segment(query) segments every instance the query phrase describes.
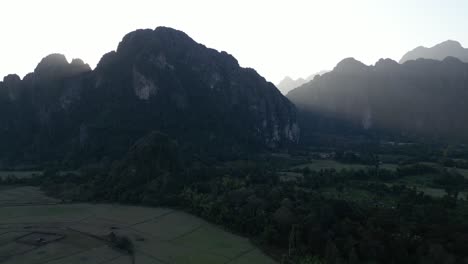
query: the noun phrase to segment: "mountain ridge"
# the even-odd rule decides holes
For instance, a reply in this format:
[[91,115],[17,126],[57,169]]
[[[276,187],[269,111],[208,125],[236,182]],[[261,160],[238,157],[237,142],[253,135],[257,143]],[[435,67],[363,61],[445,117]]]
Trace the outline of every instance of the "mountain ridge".
[[284,77],[280,82],[276,85],[281,92],[281,93],[285,95],[292,90],[314,79],[316,76],[321,75],[329,71],[325,70],[322,70],[322,71],[312,74],[305,78],[302,78],[294,79],[289,76]]
[[442,42],[433,46],[429,48],[422,46],[420,46],[408,52],[400,59],[399,63],[401,64],[406,62],[410,60],[415,60],[420,58],[437,60],[441,61],[447,57],[454,57],[458,58],[462,61],[468,63],[468,50],[462,46],[460,42],[452,40],[448,40],[443,42]]
[[290,92],[287,96],[298,108],[301,113],[308,112],[320,113],[324,116],[331,116],[354,124],[363,130],[374,129],[382,129],[402,134],[413,134],[425,137],[456,141],[460,140],[464,142],[468,141],[466,134],[468,121],[467,108],[465,102],[468,98],[468,63],[464,63],[457,58],[447,57],[441,61],[426,59],[411,60],[401,64],[389,59],[379,60],[375,65],[367,66],[353,59],[346,59],[339,63],[334,70]]

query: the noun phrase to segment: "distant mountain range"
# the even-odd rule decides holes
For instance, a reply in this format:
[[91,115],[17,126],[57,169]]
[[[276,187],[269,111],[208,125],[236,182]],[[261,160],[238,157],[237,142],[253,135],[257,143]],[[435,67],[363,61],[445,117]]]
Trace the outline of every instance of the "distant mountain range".
[[[463,48],[463,47],[459,42],[451,40],[447,40],[430,48],[422,47],[423,46],[418,47],[413,50],[408,52],[403,56],[399,62],[401,64],[405,62],[410,60],[423,59],[443,60],[447,57],[454,57],[459,59],[463,62],[468,62],[468,49]],[[330,71],[323,70],[317,73],[313,74],[306,78],[291,79],[293,78],[287,76],[280,82],[276,85],[279,90],[285,95],[292,90],[301,86],[311,81],[318,75],[322,75]]]
[[324,70],[317,73],[313,74],[306,78],[301,78],[295,79],[295,80],[288,76],[285,77],[281,82],[277,84],[277,88],[281,91],[281,93],[285,95],[290,91],[314,79],[317,75],[321,75],[327,72],[329,72]]
[[443,60],[447,57],[455,57],[459,59],[464,62],[468,62],[468,49],[463,48],[459,42],[451,40],[449,40],[436,45],[434,47],[428,48],[420,46],[411,51],[405,54],[400,61],[400,64],[410,60],[414,60],[422,58],[427,59],[439,60],[439,61]]
[[[376,128],[401,133],[413,133],[417,135],[452,140],[468,141],[468,74],[468,64],[461,61],[457,58],[448,57],[440,61],[425,59],[412,60],[401,64],[388,59],[378,61],[374,66],[368,66],[351,58],[341,61],[333,70],[290,92],[287,96],[301,111],[303,115],[311,114],[331,117],[354,123],[364,130]],[[319,124],[302,117],[311,128],[316,130],[320,128]],[[304,136],[309,132],[304,131]]]
[[21,80],[17,75],[8,75],[0,84],[0,162],[19,160],[31,163],[50,160],[63,160],[74,163],[81,160],[98,161],[106,157],[121,157],[136,140],[154,131],[159,131],[176,140],[184,151],[201,155],[211,151],[222,153],[247,149],[274,148],[297,142],[299,138],[299,128],[296,121],[296,108],[277,89],[254,70],[240,67],[236,59],[227,53],[214,50],[197,43],[184,33],[170,28],[160,27],[154,30],[137,30],[125,36],[116,50],[104,55],[94,71],[80,60],[74,60],[69,64],[63,55],[55,54],[48,56],[41,61],[34,71]]

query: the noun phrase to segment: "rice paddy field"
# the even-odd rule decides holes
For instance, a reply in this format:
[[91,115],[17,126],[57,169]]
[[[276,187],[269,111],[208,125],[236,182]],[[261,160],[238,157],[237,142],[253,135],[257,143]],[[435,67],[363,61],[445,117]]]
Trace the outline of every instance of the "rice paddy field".
[[[341,163],[337,161],[333,160],[326,159],[324,160],[313,160],[309,163],[296,166],[292,169],[303,169],[307,167],[311,170],[315,170],[334,169],[338,171],[344,169],[351,169],[355,170],[366,169],[371,168],[371,166],[363,164],[353,164]],[[394,170],[398,167],[396,164],[384,163],[379,167],[383,169]]]
[[11,176],[18,178],[29,178],[33,177],[37,175],[41,175],[42,173],[42,171],[4,171],[0,170],[0,178],[4,178],[3,179],[8,177]]
[[[227,232],[201,219],[186,213],[166,208],[154,208],[105,204],[65,204],[45,196],[35,187],[0,188],[0,263],[23,264],[122,264],[131,263],[142,264],[179,263],[183,264],[198,263],[204,264],[217,263],[228,263],[237,264],[250,263],[267,264],[276,262],[264,254],[245,238]],[[111,246],[102,238],[110,235],[111,233],[131,239],[134,247],[134,257]]]

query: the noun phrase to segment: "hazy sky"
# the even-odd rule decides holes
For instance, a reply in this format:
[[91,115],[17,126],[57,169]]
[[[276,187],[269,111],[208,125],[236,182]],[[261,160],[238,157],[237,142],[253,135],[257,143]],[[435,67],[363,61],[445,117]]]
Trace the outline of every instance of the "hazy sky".
[[94,67],[104,53],[114,50],[121,39],[125,34],[138,28],[155,28],[159,26],[168,26],[184,31],[197,41],[215,49],[224,50],[234,55],[243,67],[252,67],[269,80],[276,83],[286,75],[294,77],[305,77],[310,74],[325,69],[331,69],[344,57],[353,57],[367,64],[372,64],[382,57],[398,60],[407,51],[421,45],[430,46],[448,39],[455,39],[468,47],[468,0],[341,0],[302,0],[268,0],[127,0],[123,1],[83,0],[1,0],[0,5],[0,77],[10,73],[17,73],[22,76],[33,70],[41,58],[51,53],[64,53],[68,59],[81,58]]

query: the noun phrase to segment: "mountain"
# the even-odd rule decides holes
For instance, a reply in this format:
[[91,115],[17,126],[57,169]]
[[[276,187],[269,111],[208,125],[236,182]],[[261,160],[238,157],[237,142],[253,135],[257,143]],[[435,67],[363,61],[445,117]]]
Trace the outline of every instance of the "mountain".
[[282,92],[281,93],[285,95],[290,91],[306,83],[307,83],[315,78],[315,76],[325,74],[323,73],[329,72],[324,70],[317,73],[313,74],[306,78],[301,78],[295,79],[295,80],[288,76],[285,77],[281,82],[277,84],[278,89]]
[[463,48],[459,42],[451,40],[449,40],[436,45],[434,47],[428,48],[420,46],[413,50],[405,54],[400,61],[400,64],[410,60],[415,60],[421,58],[437,60],[441,61],[447,57],[454,57],[459,59],[464,62],[468,62],[468,49]]
[[[321,129],[317,117],[327,116],[331,119],[346,120],[363,130],[376,129],[382,129],[402,134],[412,134],[426,137],[468,141],[468,106],[466,102],[468,98],[468,64],[461,62],[458,58],[448,57],[441,61],[421,59],[400,64],[388,59],[382,59],[373,66],[368,66],[351,58],[341,61],[332,72],[325,74],[302,86],[290,92],[287,97],[298,107],[303,115],[314,116],[315,121],[310,118],[300,117],[312,129]],[[302,133],[304,136],[311,131]]]
[[299,141],[299,128],[296,121],[296,108],[277,89],[254,70],[240,67],[236,59],[227,53],[210,49],[196,42],[184,33],[170,28],[159,27],[154,30],[137,30],[126,35],[115,50],[104,55],[94,71],[77,58],[69,64],[63,55],[53,54],[43,59],[32,74],[28,74],[22,81],[17,75],[8,75],[0,85],[0,160],[18,160],[34,162],[46,160],[64,160],[72,162],[85,158],[97,161],[106,157],[121,157],[135,141],[153,131],[161,131],[180,143],[185,151],[198,154],[232,152],[248,148],[256,149],[281,147]]

